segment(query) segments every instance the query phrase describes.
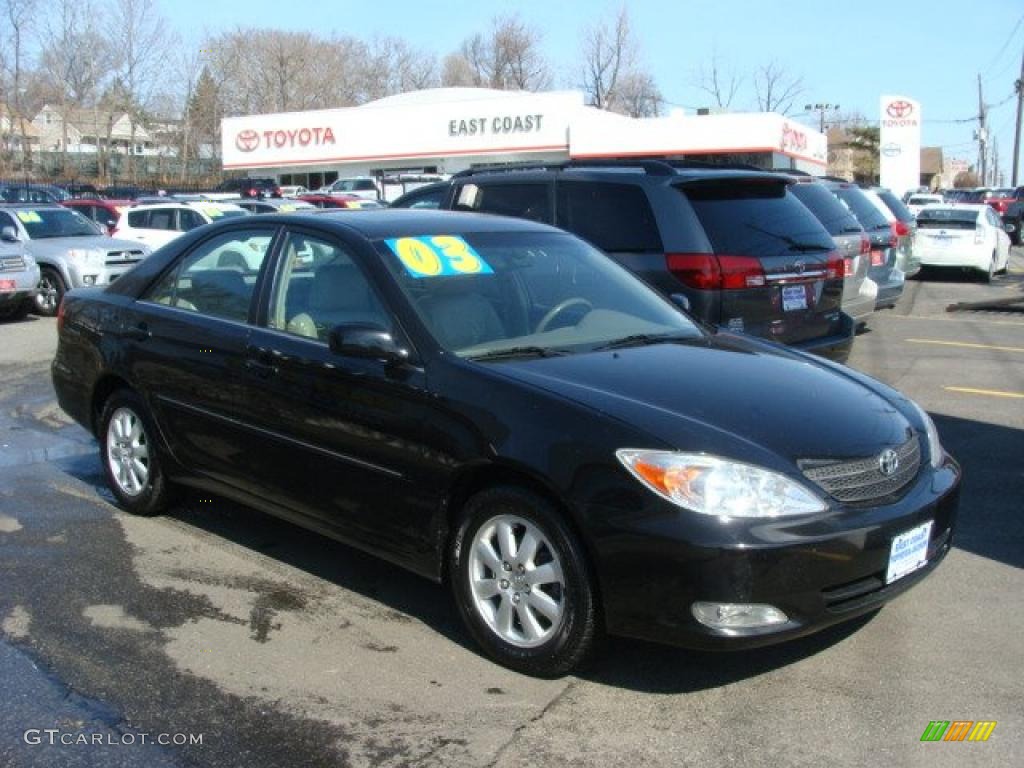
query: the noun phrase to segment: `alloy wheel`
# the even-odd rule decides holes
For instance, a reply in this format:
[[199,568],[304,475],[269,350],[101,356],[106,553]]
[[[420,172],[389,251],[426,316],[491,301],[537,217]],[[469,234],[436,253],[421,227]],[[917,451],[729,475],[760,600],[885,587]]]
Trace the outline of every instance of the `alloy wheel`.
[[531,522],[515,515],[499,515],[485,522],[478,530],[471,543],[468,575],[474,607],[487,626],[503,641],[520,648],[533,648],[547,642],[559,629],[566,615],[565,577],[558,554],[545,534]]
[[120,407],[114,412],[109,421],[106,437],[106,457],[111,476],[125,495],[135,497],[142,493],[149,483],[150,472],[149,442],[141,420],[137,414],[128,407]]

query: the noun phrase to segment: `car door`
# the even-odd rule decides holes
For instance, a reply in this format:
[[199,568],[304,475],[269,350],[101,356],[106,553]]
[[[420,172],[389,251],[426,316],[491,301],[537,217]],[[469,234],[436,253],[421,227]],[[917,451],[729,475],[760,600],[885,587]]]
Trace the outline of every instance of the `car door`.
[[[134,381],[150,400],[150,406],[174,456],[189,469],[229,484],[245,488],[248,471],[246,452],[251,433],[246,371],[246,353],[254,298],[260,286],[276,228],[253,226],[217,233],[197,243],[133,305],[122,321],[122,334]],[[245,249],[252,251],[251,266],[222,266],[223,255]]]
[[413,364],[396,369],[380,361],[340,356],[328,347],[328,332],[340,323],[376,323],[403,339],[402,331],[369,277],[352,244],[295,228],[284,236],[264,321],[250,336],[246,358],[247,386],[258,422],[249,467],[264,497],[295,511],[315,526],[405,564],[421,559],[426,569],[433,543],[430,525],[440,492],[431,493],[420,479],[424,466],[437,465],[441,452],[424,444],[432,407],[423,370]]

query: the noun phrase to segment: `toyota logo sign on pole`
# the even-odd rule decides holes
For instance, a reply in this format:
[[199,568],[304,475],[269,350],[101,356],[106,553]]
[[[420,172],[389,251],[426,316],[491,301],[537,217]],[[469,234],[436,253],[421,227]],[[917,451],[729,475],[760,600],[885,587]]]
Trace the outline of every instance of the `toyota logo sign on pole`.
[[879,161],[881,185],[890,189],[898,196],[920,185],[920,163],[921,129],[920,103],[908,97],[892,95],[882,95],[880,102],[880,156]]

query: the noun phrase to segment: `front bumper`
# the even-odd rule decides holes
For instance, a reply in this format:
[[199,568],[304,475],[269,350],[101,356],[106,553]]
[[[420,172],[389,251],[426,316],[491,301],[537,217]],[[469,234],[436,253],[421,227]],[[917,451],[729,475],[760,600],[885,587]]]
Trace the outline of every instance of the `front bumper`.
[[[872,611],[924,579],[944,557],[951,546],[959,497],[960,469],[950,458],[938,471],[925,464],[911,489],[901,499],[886,506],[859,508],[849,507],[804,519],[725,522],[680,510],[665,502],[662,514],[644,514],[629,520],[618,514],[609,540],[615,543],[598,554],[608,630],[612,633],[692,648],[726,650],[768,645],[808,634]],[[691,613],[696,601],[770,604],[787,614],[787,623],[756,629],[713,629],[698,622]],[[933,520],[926,566],[887,585],[886,573],[893,537]]]
[[75,288],[89,286],[107,286],[132,268],[137,261],[121,265],[109,266],[101,263],[89,262],[80,263],[76,262],[69,262],[67,272],[70,279],[70,287]]
[[13,290],[6,290],[0,291],[0,307],[9,306],[19,303],[24,300],[33,298],[37,294],[40,272],[38,266],[34,265],[29,268],[15,272],[0,272],[0,281],[13,281]]

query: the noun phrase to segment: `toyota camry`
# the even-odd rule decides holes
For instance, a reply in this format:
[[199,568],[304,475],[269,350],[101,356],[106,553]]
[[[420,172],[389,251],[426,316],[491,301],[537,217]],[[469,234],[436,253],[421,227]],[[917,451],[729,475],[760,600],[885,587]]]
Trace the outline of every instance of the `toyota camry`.
[[797,637],[875,609],[924,578],[950,550],[958,499],[960,468],[944,451],[933,422],[919,406],[892,388],[844,367],[773,343],[696,324],[679,308],[582,240],[546,225],[485,215],[426,211],[278,214],[229,220],[196,229],[160,250],[108,287],[71,291],[62,304],[53,379],[62,408],[96,435],[107,480],[124,510],[146,516],[165,510],[182,487],[212,492],[321,532],[449,586],[465,626],[487,655],[512,668],[542,677],[566,674],[592,657],[604,632],[699,648],[741,649]]

